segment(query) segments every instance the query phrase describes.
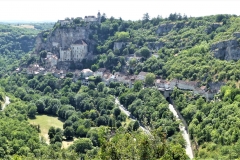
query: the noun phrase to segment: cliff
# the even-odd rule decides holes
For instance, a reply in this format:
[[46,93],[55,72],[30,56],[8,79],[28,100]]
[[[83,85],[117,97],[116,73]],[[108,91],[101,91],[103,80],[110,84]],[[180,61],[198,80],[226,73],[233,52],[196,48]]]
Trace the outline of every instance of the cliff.
[[72,28],[57,28],[51,31],[46,31],[39,34],[38,35],[36,39],[35,49],[35,53],[39,53],[42,50],[46,50],[53,53],[58,55],[59,53],[59,47],[64,47],[62,48],[70,47],[70,45],[78,40],[83,39],[88,45],[88,49],[90,53],[93,49],[93,46],[89,39],[89,35],[91,32],[90,30],[84,27],[74,27]]
[[167,23],[159,25],[156,31],[157,34],[161,36],[162,35],[166,34],[172,30],[176,30],[177,31],[185,27],[187,24],[183,22],[180,22],[176,23]]
[[239,60],[240,58],[240,47],[238,41],[234,39],[230,40],[227,40],[216,43],[211,46],[211,50],[213,53],[214,57],[222,60],[228,60],[226,61],[233,60]]

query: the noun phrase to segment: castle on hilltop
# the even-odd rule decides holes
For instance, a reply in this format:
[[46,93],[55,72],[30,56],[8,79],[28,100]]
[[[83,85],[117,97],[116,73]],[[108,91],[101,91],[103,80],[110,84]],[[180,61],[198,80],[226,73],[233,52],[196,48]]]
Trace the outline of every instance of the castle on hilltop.
[[[100,12],[98,12],[97,17],[93,16],[94,15],[89,16],[85,16],[84,19],[81,17],[76,17],[81,21],[92,23],[101,23],[101,16]],[[66,20],[58,20],[58,22],[59,22],[61,26],[63,26],[73,23],[74,18],[69,19],[69,18],[64,19]]]

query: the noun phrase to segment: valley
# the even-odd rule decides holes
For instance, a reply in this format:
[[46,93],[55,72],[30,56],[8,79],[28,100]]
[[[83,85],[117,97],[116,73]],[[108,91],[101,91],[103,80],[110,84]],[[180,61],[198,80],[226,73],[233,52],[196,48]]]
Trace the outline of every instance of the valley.
[[240,143],[239,120],[240,92],[239,84],[240,76],[239,49],[240,17],[236,15],[222,14],[199,17],[190,17],[179,14],[171,14],[165,18],[159,16],[150,18],[146,12],[141,20],[124,20],[120,18],[108,17],[102,13],[98,12],[95,16],[88,15],[84,17],[66,18],[53,23],[11,24],[0,24],[0,100],[2,104],[2,110],[0,114],[0,144],[0,159],[74,159],[149,159],[154,160],[183,159],[239,159]]

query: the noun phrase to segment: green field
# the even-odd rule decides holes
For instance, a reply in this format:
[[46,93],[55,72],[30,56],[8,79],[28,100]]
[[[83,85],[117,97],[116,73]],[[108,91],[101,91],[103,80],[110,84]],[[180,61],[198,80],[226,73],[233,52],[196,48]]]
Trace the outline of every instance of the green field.
[[45,138],[47,143],[49,144],[48,133],[49,128],[52,126],[54,127],[63,129],[63,121],[62,121],[58,119],[60,118],[46,115],[37,115],[35,119],[30,119],[28,120],[31,124],[38,125],[39,123],[41,131],[41,133],[39,134]]

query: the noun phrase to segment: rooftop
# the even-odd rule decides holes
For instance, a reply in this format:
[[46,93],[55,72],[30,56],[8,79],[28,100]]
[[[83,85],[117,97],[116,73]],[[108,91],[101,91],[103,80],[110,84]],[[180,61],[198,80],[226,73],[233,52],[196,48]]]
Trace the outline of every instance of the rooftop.
[[88,45],[82,40],[78,40],[73,43],[73,44],[78,45]]
[[82,72],[85,73],[90,72],[94,72],[92,70],[88,69],[83,69]]
[[146,76],[148,72],[141,72],[137,75]]

